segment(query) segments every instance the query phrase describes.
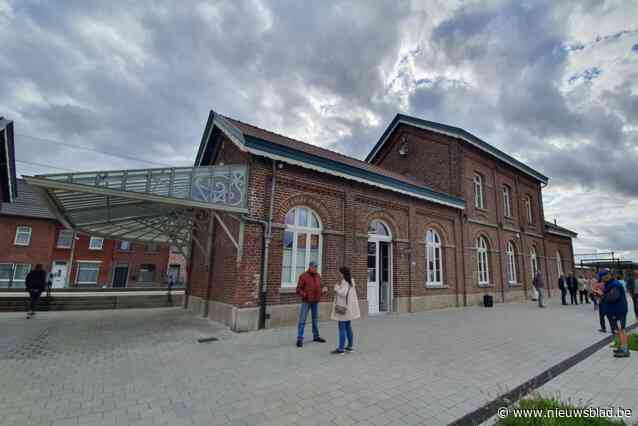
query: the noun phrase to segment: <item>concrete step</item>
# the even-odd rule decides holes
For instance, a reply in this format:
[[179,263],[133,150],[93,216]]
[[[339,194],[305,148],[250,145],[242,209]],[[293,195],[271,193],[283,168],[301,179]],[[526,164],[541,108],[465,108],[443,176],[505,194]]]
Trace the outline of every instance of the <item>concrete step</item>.
[[[164,307],[181,306],[183,299],[183,295],[172,295],[170,298],[166,295],[146,295],[142,296],[136,295],[114,296],[67,297],[63,296],[54,296],[50,298],[43,296],[40,301],[38,309],[43,311],[78,310],[92,310],[115,309],[140,308],[155,308]],[[0,312],[6,312],[25,311],[29,303],[29,297],[0,297]]]

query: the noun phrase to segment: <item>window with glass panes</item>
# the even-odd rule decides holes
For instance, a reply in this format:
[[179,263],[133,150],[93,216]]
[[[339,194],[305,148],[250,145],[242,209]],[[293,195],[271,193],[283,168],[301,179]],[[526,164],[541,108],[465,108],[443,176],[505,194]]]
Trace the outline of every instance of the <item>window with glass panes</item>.
[[11,280],[12,282],[13,268],[13,264],[11,263],[0,263],[0,287],[4,287],[5,288],[9,287]]
[[32,229],[28,226],[18,226],[16,229],[16,233],[15,237],[14,244],[20,246],[27,246],[30,244]]
[[481,175],[475,173],[474,179],[475,207],[480,208],[484,208],[484,198],[483,183],[483,179]]
[[322,226],[318,216],[314,211],[306,207],[295,207],[288,212],[285,218],[285,227],[283,241],[283,257],[282,280],[282,287],[296,287],[299,276],[307,269],[310,262],[313,261],[317,263],[319,272],[321,268],[322,244]]
[[527,219],[529,224],[533,224],[533,215],[532,204],[532,200],[531,196],[527,195],[525,200],[527,216]]
[[517,282],[516,260],[514,244],[510,240],[507,245],[507,249],[506,253],[507,257],[507,262],[508,284],[516,284]]
[[435,230],[431,229],[426,232],[426,285],[431,286],[443,286],[442,256],[441,240],[438,233]]
[[531,247],[530,252],[531,271],[533,276],[539,271],[539,267],[537,253],[535,247]]
[[57,248],[67,249],[72,247],[73,237],[73,231],[71,230],[60,230],[58,236],[57,244]]
[[96,262],[78,262],[78,268],[76,280],[76,283],[79,284],[96,285],[98,281],[98,277],[99,273],[100,263]]
[[480,286],[484,286],[489,285],[489,270],[488,247],[487,242],[485,238],[481,236],[476,240],[477,258],[478,283]]
[[156,269],[154,264],[141,264],[140,267],[139,271],[138,282],[153,282],[155,279],[155,271]]
[[12,287],[24,287],[26,278],[28,274],[31,270],[31,264],[15,264],[14,269]]
[[104,239],[100,237],[90,237],[89,245],[89,249],[92,250],[100,250],[104,247],[103,246]]
[[509,186],[508,185],[504,185],[503,190],[503,206],[504,216],[506,217],[510,217],[512,216],[511,207],[511,190]]

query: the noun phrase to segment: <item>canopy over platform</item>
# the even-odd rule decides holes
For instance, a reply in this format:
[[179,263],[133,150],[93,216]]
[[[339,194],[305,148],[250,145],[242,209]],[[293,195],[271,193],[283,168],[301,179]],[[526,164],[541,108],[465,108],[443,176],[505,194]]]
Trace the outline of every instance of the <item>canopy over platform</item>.
[[[239,244],[220,218],[218,212],[237,214],[247,213],[247,167],[243,165],[228,165],[222,166],[165,168],[38,175],[24,178],[30,185],[41,188],[44,197],[57,217],[66,227],[92,235],[115,239],[148,242],[168,243],[175,246],[188,256],[193,229],[202,223],[208,228],[210,218],[216,217],[239,250]],[[201,242],[194,238],[195,242],[203,248]]]

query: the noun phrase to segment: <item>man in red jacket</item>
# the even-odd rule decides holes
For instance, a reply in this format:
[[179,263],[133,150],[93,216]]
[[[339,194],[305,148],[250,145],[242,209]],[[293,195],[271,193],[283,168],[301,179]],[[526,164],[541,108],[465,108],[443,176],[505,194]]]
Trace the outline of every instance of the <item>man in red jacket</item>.
[[297,287],[296,292],[302,299],[298,327],[297,347],[303,347],[303,339],[308,310],[311,310],[312,320],[313,341],[325,343],[325,339],[321,338],[319,334],[318,323],[318,306],[322,293],[327,293],[327,287],[321,287],[321,278],[317,271],[317,263],[311,260],[307,271],[300,275]]

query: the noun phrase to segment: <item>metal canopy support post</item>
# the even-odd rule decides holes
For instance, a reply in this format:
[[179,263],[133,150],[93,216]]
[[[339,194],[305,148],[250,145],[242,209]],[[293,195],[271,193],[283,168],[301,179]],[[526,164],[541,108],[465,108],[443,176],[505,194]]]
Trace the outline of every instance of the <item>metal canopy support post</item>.
[[237,252],[237,262],[238,266],[240,264],[243,257],[244,240],[245,228],[245,222],[244,217],[240,218],[239,227],[239,238]]
[[212,263],[211,259],[213,254],[214,234],[214,228],[216,215],[209,214],[208,238],[205,263],[207,270],[207,285],[206,296],[205,300],[204,307],[203,317],[207,317],[209,312],[210,296],[212,273]]

